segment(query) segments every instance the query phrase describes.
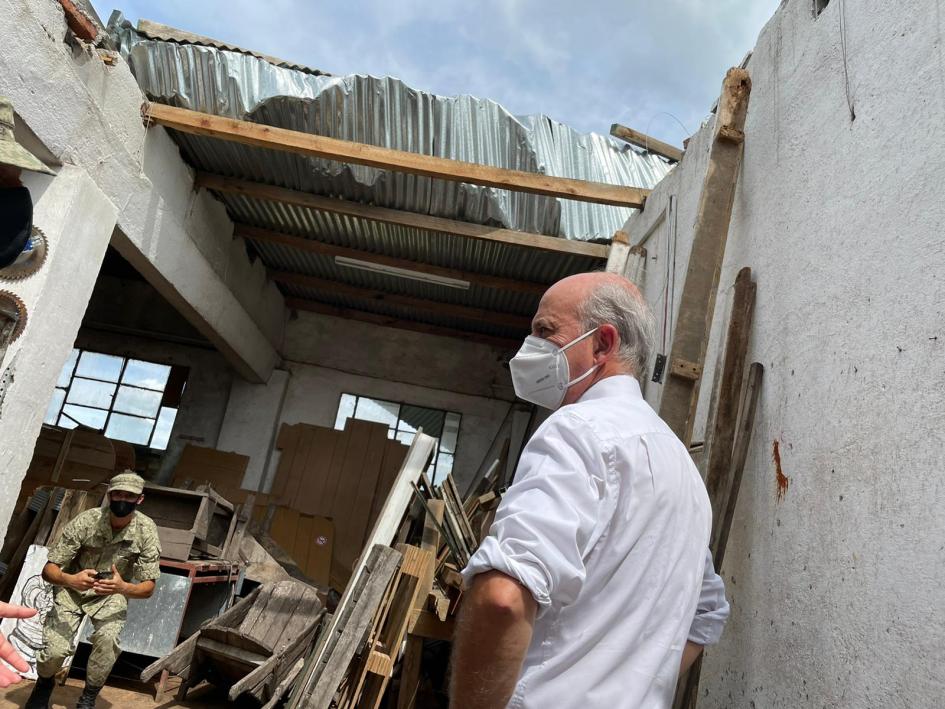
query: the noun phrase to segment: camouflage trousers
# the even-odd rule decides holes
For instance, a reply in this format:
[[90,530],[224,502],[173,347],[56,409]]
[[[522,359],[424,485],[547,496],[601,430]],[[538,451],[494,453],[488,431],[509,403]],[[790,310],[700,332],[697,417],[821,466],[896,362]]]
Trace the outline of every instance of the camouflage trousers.
[[44,647],[37,653],[37,674],[41,677],[52,677],[62,666],[64,661],[75,653],[78,630],[83,618],[88,614],[93,630],[90,640],[92,647],[86,670],[86,684],[98,688],[104,685],[120,653],[118,638],[125,624],[127,608],[127,603],[123,597],[116,596],[97,600],[92,610],[73,600],[72,593],[56,593],[56,601],[46,618],[43,630]]

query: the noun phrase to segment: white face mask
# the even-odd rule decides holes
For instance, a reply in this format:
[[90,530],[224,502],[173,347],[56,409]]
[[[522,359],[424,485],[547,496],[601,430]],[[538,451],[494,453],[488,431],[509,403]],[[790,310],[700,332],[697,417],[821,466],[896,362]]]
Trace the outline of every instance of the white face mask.
[[569,387],[583,380],[599,368],[601,364],[596,364],[574,380],[570,380],[569,363],[563,351],[596,332],[596,327],[561,347],[541,338],[529,335],[516,355],[510,360],[509,364],[515,392],[519,398],[551,410],[557,409],[561,404]]

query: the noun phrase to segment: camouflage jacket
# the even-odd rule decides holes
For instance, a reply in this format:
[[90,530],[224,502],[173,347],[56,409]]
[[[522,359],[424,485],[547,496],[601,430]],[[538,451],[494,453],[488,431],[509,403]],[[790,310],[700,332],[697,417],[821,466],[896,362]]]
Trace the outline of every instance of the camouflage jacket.
[[[139,582],[156,579],[160,576],[159,561],[161,549],[156,525],[150,518],[139,512],[135,512],[132,520],[124,529],[114,531],[110,523],[110,511],[106,508],[97,508],[81,513],[66,525],[57,543],[49,549],[48,561],[58,565],[64,572],[73,574],[85,569],[92,569],[100,571],[111,570],[113,563],[124,581]],[[90,603],[97,606],[109,597],[96,596],[92,590],[80,593],[67,589],[59,590],[67,590],[75,603],[84,606]]]

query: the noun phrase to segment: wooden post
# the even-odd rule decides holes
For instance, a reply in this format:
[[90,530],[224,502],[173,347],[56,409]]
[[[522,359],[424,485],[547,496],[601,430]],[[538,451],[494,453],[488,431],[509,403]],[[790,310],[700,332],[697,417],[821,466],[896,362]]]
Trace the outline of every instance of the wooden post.
[[[721,569],[746,461],[763,377],[763,366],[758,362],[751,364],[738,419],[737,436],[731,464],[731,486],[726,495],[713,506],[714,515],[722,518],[718,532],[718,537],[710,548],[712,552],[716,569]],[[685,675],[680,678],[672,709],[695,709],[698,697],[697,691],[700,679],[702,660],[701,656]]]
[[751,279],[751,269],[745,266],[736,277],[732,311],[729,324],[713,431],[708,441],[708,464],[706,476],[706,485],[713,513],[713,526],[710,538],[710,547],[715,548],[725,509],[724,502],[731,488],[732,456],[741,396],[755,297],[756,285]]
[[661,398],[660,415],[687,446],[691,443],[693,421],[720,273],[730,222],[736,184],[742,156],[744,137],[743,132],[751,85],[748,71],[734,67],[728,71],[724,80],[716,117],[715,130],[694,229],[693,244],[672,342],[669,373]]
[[615,273],[621,275],[625,274],[630,250],[630,242],[628,234],[621,230],[615,233],[611,243],[606,266],[606,273]]

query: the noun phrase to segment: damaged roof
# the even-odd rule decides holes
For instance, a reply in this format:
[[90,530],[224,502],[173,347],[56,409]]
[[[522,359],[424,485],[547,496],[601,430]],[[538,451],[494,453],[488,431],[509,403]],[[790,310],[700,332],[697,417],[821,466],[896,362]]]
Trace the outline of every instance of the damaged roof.
[[[186,109],[360,143],[517,170],[625,186],[652,188],[672,167],[664,160],[606,136],[579,133],[544,116],[515,117],[494,101],[467,96],[440,97],[411,88],[397,78],[356,75],[332,76],[142,20],[137,30],[115,12],[108,30],[149,100]],[[245,239],[270,272],[292,307],[416,329],[495,339],[497,344],[521,339],[543,288],[566,275],[602,268],[606,249],[575,249],[573,253],[537,249],[345,215],[230,190],[214,189]],[[267,149],[171,130],[185,160],[203,176],[231,178],[401,211],[582,242],[608,243],[634,210],[444,180]],[[417,264],[417,276],[359,265],[358,252]],[[279,235],[302,238],[338,249],[298,248],[299,242]],[[430,278],[429,272],[480,275],[485,278]],[[525,286],[505,288],[502,281]]]

